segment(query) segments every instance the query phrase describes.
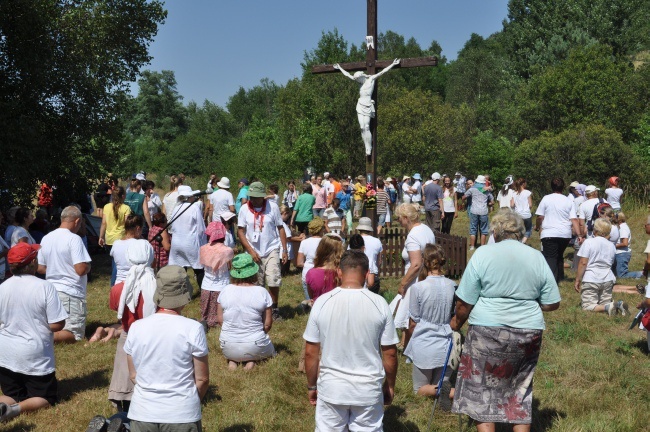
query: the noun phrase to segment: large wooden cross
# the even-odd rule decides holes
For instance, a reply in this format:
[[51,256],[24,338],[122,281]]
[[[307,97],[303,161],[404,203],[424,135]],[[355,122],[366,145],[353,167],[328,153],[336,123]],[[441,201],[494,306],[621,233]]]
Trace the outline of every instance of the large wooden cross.
[[[340,66],[347,71],[364,71],[369,75],[374,75],[380,70],[385,68],[393,64],[393,60],[377,60],[377,55],[376,46],[378,41],[377,28],[377,0],[367,0],[367,41],[371,38],[372,43],[367,43],[367,54],[365,62],[361,62],[341,63]],[[376,187],[377,155],[377,115],[375,112],[375,117],[371,119],[370,128],[372,136],[372,153],[366,157],[366,181]],[[410,68],[426,66],[437,66],[437,57],[424,57],[422,58],[408,58],[402,59],[396,68]],[[318,65],[312,67],[312,73],[316,74],[331,73],[339,73],[338,69],[334,68],[334,65]],[[365,213],[372,219],[376,234],[377,218],[376,209],[371,209]],[[377,85],[375,84],[372,100],[377,101]]]

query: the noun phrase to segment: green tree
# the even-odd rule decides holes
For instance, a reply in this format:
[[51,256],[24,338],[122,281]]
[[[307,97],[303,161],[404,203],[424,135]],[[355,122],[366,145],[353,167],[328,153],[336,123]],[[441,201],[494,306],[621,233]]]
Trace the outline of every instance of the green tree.
[[582,125],[556,134],[546,132],[535,138],[523,141],[514,151],[514,172],[519,176],[526,178],[531,189],[540,195],[550,193],[550,181],[555,177],[562,177],[566,182],[578,179],[585,184],[603,184],[609,176],[615,174],[621,178],[623,183],[632,188],[642,187],[647,177],[647,165],[642,164],[630,147],[623,142],[620,133],[600,125]]
[[513,173],[514,145],[506,138],[497,136],[491,131],[481,131],[472,138],[472,144],[469,148],[468,157],[467,171],[476,174],[488,172],[491,176],[493,182],[500,184],[506,176]]
[[280,87],[266,78],[261,80],[260,85],[247,90],[241,87],[234,95],[230,97],[226,106],[230,113],[239,125],[240,133],[244,133],[254,119],[274,119],[277,115],[275,107],[275,103]]
[[521,100],[521,119],[530,126],[529,136],[535,135],[537,131],[549,130],[555,132],[584,123],[600,123],[611,129],[619,131],[625,139],[629,139],[632,129],[638,124],[639,116],[647,103],[640,98],[638,82],[633,66],[628,61],[617,61],[607,46],[597,45],[573,51],[567,60],[533,77],[525,88]]
[[515,62],[518,72],[527,77],[543,69],[547,66],[558,63],[566,58],[571,50],[598,42],[610,46],[615,56],[620,57],[648,47],[650,39],[649,26],[650,2],[643,0],[565,0],[547,1],[525,0],[510,0],[508,7],[508,17],[503,23],[505,35],[512,58]]
[[166,16],[160,1],[126,0],[117,2],[102,0],[88,1],[30,0],[0,1],[0,114],[0,143],[4,156],[0,162],[0,189],[9,188],[23,202],[30,202],[37,181],[45,180],[58,186],[57,195],[62,201],[91,188],[92,179],[101,177],[117,160],[122,149],[120,138],[122,130],[121,115],[128,90],[128,82],[136,79],[141,67],[149,62],[148,46]]

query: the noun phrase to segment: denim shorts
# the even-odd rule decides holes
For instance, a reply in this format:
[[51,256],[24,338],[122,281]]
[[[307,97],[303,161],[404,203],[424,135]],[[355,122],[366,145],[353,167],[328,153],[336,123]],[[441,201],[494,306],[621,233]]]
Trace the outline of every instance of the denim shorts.
[[386,222],[386,218],[387,214],[385,213],[381,214],[378,214],[378,226],[384,226]]
[[488,235],[489,232],[488,215],[476,215],[470,212],[470,235],[477,235],[479,228],[482,235]]

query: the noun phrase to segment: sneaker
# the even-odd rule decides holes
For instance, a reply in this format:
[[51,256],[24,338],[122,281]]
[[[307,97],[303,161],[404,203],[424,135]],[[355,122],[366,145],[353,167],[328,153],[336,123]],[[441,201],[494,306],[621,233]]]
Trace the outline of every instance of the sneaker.
[[311,309],[310,302],[310,300],[303,300],[300,305],[301,310],[302,308],[303,313],[309,313]]
[[450,393],[452,386],[450,380],[444,379],[442,385],[439,395],[439,404],[441,409],[446,412],[451,412],[452,401],[450,398]]
[[620,300],[616,302],[616,307],[619,312],[620,310],[621,315],[624,316],[628,315],[629,313],[629,307],[627,303],[621,300]]
[[640,294],[645,294],[646,290],[646,286],[643,284],[637,284],[636,287],[637,292]]
[[612,302],[606,306],[606,310],[609,316],[616,315],[617,311],[616,303]]
[[98,415],[94,417],[90,420],[87,430],[85,431],[88,432],[105,432],[107,431],[107,427],[108,425],[105,417]]
[[7,421],[6,415],[9,409],[9,407],[8,405],[4,403],[0,403],[0,423]]
[[283,320],[282,316],[281,316],[278,308],[276,308],[272,310],[272,318],[274,322],[279,321],[283,321]]
[[107,429],[106,428],[106,432],[125,432],[126,430],[123,419],[118,417],[119,418],[113,418],[110,422]]

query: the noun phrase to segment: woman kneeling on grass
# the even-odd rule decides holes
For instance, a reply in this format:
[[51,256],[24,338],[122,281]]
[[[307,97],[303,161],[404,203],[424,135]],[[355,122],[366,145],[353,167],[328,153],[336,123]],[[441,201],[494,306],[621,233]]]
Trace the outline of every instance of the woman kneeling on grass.
[[619,312],[623,315],[629,313],[628,304],[620,300],[616,302],[612,302],[612,293],[616,279],[612,271],[612,266],[615,260],[616,248],[609,238],[612,226],[609,220],[602,218],[595,220],[593,231],[594,237],[586,239],[579,248],[577,255],[579,259],[574,288],[581,296],[582,310],[597,312],[604,312],[611,316]]
[[217,318],[218,298],[222,289],[229,284],[229,271],[230,263],[234,256],[233,249],[225,245],[226,229],[224,225],[219,221],[214,221],[209,223],[205,231],[206,236],[209,238],[209,243],[200,247],[200,262],[203,266],[205,273],[201,287],[201,313],[202,321],[209,328],[217,326]]
[[[443,267],[445,263],[444,252],[439,245],[427,244],[423,252],[423,267],[419,277],[420,282],[413,285],[409,291],[410,300],[409,305],[409,327],[406,333],[406,347],[404,354],[413,364],[412,376],[414,393],[423,396],[435,396],[437,388],[437,384],[440,380],[445,362],[449,344],[453,343],[452,336],[452,330],[449,324],[452,312],[455,289],[455,283],[444,276]],[[441,408],[448,412],[451,407],[450,400],[446,396],[441,399]],[[450,376],[452,371],[450,367],[445,375]]]
[[542,253],[519,242],[525,234],[524,222],[521,216],[514,212],[501,212],[493,218],[491,225],[496,243],[479,248],[470,259],[457,292],[456,314],[449,323],[452,329],[458,331],[469,317],[469,327],[460,362],[452,412],[470,416],[476,423],[478,432],[494,431],[496,422],[513,424],[516,432],[525,432],[530,430],[533,400],[532,387],[534,372],[538,361],[545,324],[542,312],[559,309],[560,299],[559,289]]
[[217,315],[217,322],[222,325],[220,340],[221,349],[228,362],[229,370],[235,370],[240,362],[246,363],[243,369],[250,370],[255,366],[255,362],[274,356],[276,352],[268,334],[272,326],[272,300],[267,290],[257,284],[258,265],[253,261],[251,255],[244,253],[234,257],[231,266],[231,284],[223,288],[218,298]]

